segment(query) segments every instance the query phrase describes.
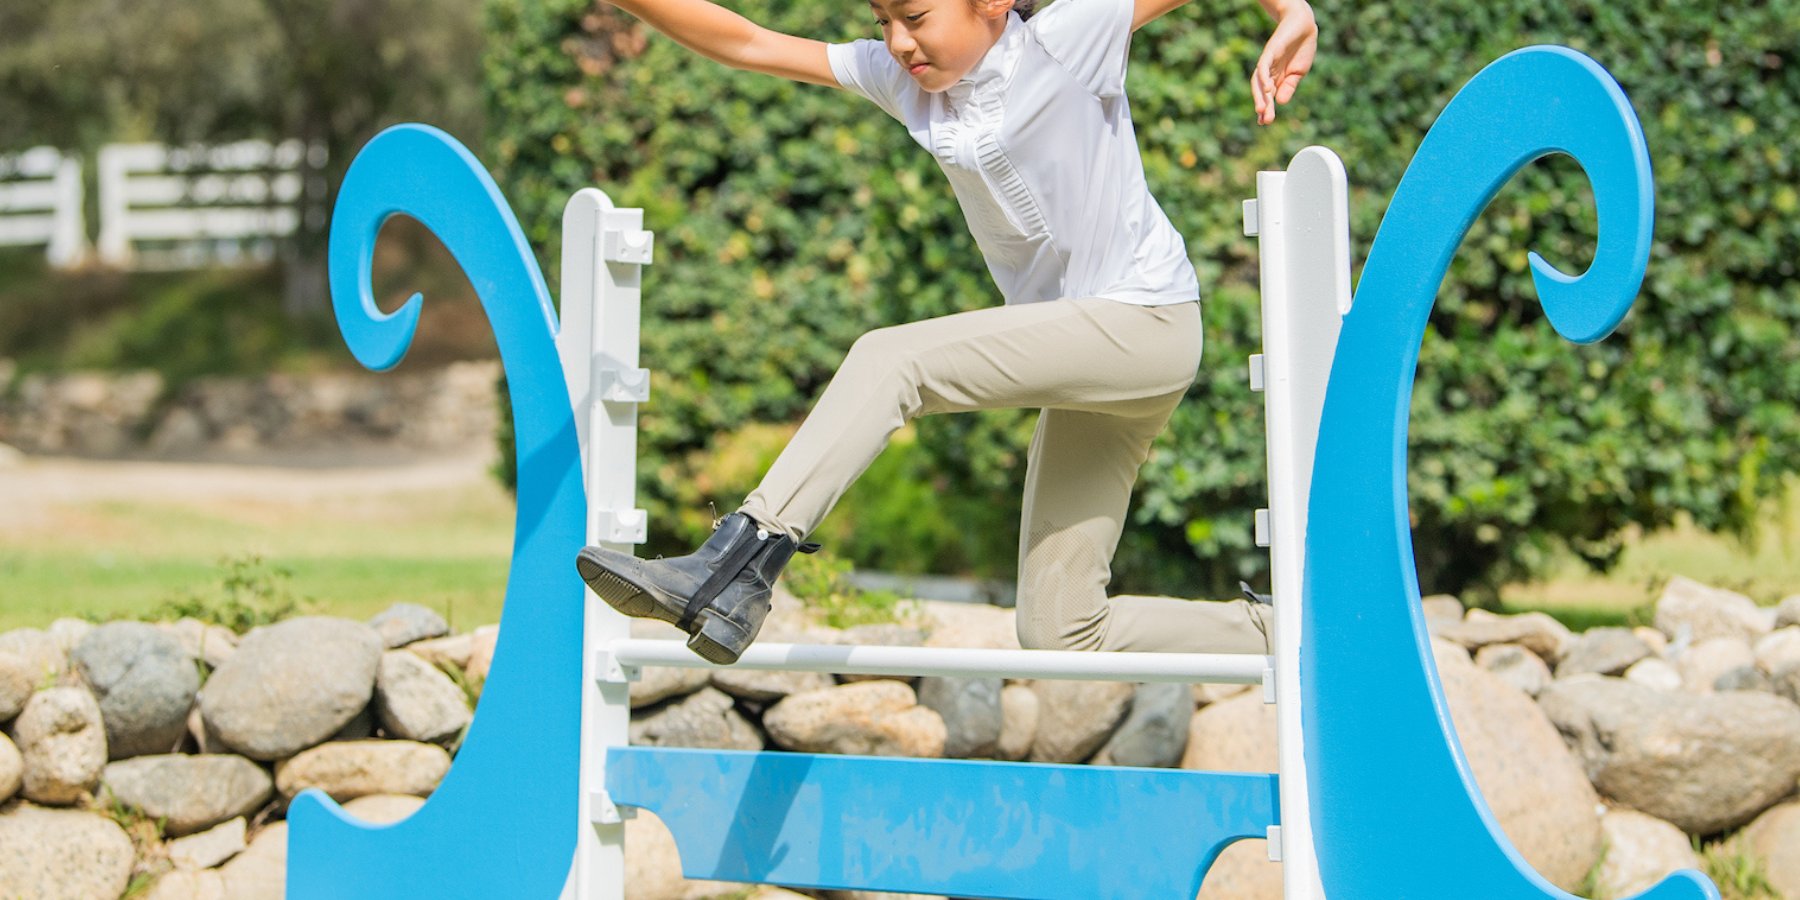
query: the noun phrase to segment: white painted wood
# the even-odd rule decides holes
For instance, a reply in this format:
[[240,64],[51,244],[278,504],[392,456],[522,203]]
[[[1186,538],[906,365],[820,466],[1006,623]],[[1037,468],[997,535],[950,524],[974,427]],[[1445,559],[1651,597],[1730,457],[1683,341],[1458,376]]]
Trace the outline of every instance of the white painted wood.
[[[1341,162],[1328,150],[1310,146],[1295,157],[1287,172],[1259,173],[1257,199],[1244,204],[1246,233],[1260,237],[1265,349],[1253,371],[1266,397],[1270,505],[1258,528],[1271,545],[1277,638],[1274,655],[1123,653],[772,644],[753,644],[734,666],[738,668],[885,675],[923,674],[1130,681],[1259,683],[1278,708],[1282,826],[1270,829],[1270,858],[1282,861],[1286,900],[1323,899],[1310,820],[1301,719],[1299,666],[1305,518],[1320,411],[1343,314],[1350,308],[1347,182]],[[636,390],[641,262],[649,259],[640,210],[615,210],[602,193],[591,189],[578,193],[565,208],[561,329],[557,345],[577,417],[589,503],[588,540],[626,551],[643,537],[633,504],[637,404],[648,397]],[[628,683],[643,664],[714,669],[679,642],[630,639],[627,620],[588,593],[584,634],[580,840],[564,898],[623,900],[623,829],[603,793],[605,748],[629,743]]]
[[1306,514],[1320,414],[1343,315],[1350,307],[1347,180],[1341,161],[1330,150],[1310,146],[1297,154],[1286,172],[1259,172],[1255,217],[1260,246],[1264,351],[1262,365],[1268,441],[1269,512],[1265,523],[1259,515],[1259,535],[1266,533],[1270,545],[1277,634],[1275,692],[1277,699],[1282,847],[1270,850],[1282,860],[1286,900],[1316,900],[1323,897],[1310,818],[1301,715],[1300,649]]
[[[558,351],[574,409],[588,503],[587,542],[630,554],[645,538],[645,515],[635,507],[637,407],[648,389],[621,398],[604,390],[620,371],[643,373],[638,364],[642,265],[649,263],[650,234],[642,230],[642,209],[618,209],[602,191],[586,187],[571,198],[564,209]],[[629,637],[629,621],[590,592],[584,593],[583,666],[580,796],[575,860],[562,896],[571,900],[621,900],[624,896],[624,822],[611,809],[604,790],[606,748],[629,743],[629,686],[594,668],[595,650]],[[617,254],[602,254],[602,247],[622,240],[643,250],[622,262]]]
[[[111,266],[135,266],[153,259],[177,265],[248,257],[242,242],[289,236],[299,228],[306,174],[299,167],[323,164],[323,149],[291,140],[276,144],[263,141],[244,141],[212,146],[168,147],[158,144],[115,144],[101,148],[98,158],[101,220],[99,256]],[[136,244],[146,241],[178,242],[176,249],[153,255],[141,255]]]
[[[927,675],[951,677],[1000,677],[1106,681],[1261,684],[1270,657],[1253,654],[1225,654],[1075,651],[792,644],[756,642],[730,668],[745,670],[803,671],[869,675]],[[622,638],[603,649],[617,665],[628,668],[648,665],[710,669],[723,668],[698,657],[680,641]]]
[[0,245],[13,246],[44,245],[47,258],[51,265],[64,268],[79,264],[88,257],[89,247],[85,226],[84,199],[80,160],[50,147],[36,147],[14,156],[0,156]]

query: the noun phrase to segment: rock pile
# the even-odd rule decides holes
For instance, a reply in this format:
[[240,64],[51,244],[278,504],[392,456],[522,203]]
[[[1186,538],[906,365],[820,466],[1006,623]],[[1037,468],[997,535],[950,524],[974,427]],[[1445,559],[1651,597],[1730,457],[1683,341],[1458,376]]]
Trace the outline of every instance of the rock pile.
[[[198,622],[89,624],[72,620],[0,634],[0,887],[39,897],[118,897],[134,879],[154,881],[142,897],[279,897],[285,871],[285,806],[303,788],[318,787],[370,821],[393,821],[412,813],[449,770],[496,642],[493,625],[455,636],[430,610],[402,604],[367,622],[304,616],[238,634]],[[1576,635],[1542,613],[1498,617],[1437,596],[1425,604],[1440,678],[1471,770],[1498,822],[1525,859],[1554,884],[1576,891],[1590,875],[1609,897],[1637,892],[1674,868],[1699,866],[1690,838],[1723,839],[1758,859],[1777,888],[1800,897],[1800,704],[1800,597],[1769,610],[1735,594],[1676,578],[1658,601],[1654,628],[1598,628]],[[1247,688],[966,678],[839,678],[818,674],[647,668],[630,688],[634,744],[1261,771],[1276,769],[1275,709]],[[1017,648],[1013,612],[992,607],[921,602],[903,623],[838,632],[816,624],[784,589],[764,631],[765,640]],[[628,823],[631,896],[645,899],[742,896],[743,887],[682,880],[671,838],[652,814]],[[1280,872],[1261,841],[1240,841],[1223,854],[1201,891],[1202,898],[1279,898]],[[680,639],[669,625],[638,620],[635,637]],[[771,887],[754,897],[800,897]]]
[[27,374],[9,389],[10,376],[0,380],[0,443],[33,453],[115,456],[137,453],[180,454],[211,450],[244,451],[265,447],[298,448],[340,445],[347,441],[395,442],[410,447],[446,447],[491,441],[497,418],[494,387],[500,369],[497,361],[453,363],[439,370],[381,376],[362,373],[273,374],[256,378],[214,377],[196,379],[171,392],[156,372]]

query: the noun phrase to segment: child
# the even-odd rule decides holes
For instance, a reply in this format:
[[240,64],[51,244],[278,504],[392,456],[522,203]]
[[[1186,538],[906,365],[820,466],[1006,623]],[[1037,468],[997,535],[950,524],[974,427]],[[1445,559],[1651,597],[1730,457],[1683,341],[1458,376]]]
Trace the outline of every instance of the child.
[[[859,337],[803,424],[741,509],[724,517],[695,554],[647,561],[596,546],[581,550],[576,567],[591,589],[622,613],[673,622],[690,635],[688,646],[709,662],[732,664],[759,632],[777,576],[794,553],[819,549],[803,540],[905,423],[920,415],[997,408],[1040,407],[1025,479],[1018,589],[1018,638],[1027,648],[1265,653],[1271,619],[1265,606],[1105,595],[1136,472],[1197,373],[1202,347],[1198,282],[1184,242],[1147,189],[1124,88],[1130,34],[1187,0],[1056,0],[1034,17],[1035,0],[867,0],[885,39],[829,44],[773,32],[705,0],[613,0],[681,44],[730,66],[853,91],[902,122],[943,168],[1005,304],[874,330]],[[1268,124],[1311,65],[1318,33],[1307,0],[1258,0],[1278,22],[1250,80],[1258,122]]]

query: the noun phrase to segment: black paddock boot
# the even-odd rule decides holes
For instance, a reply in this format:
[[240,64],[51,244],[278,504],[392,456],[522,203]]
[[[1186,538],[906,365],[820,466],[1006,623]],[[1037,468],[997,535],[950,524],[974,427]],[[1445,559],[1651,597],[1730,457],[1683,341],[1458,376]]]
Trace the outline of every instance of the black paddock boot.
[[629,616],[653,618],[672,623],[690,635],[686,645],[705,660],[722,665],[734,663],[756,636],[769,610],[774,581],[795,552],[814,553],[821,547],[816,541],[796,545],[789,535],[768,532],[742,512],[734,512],[721,519],[705,543],[692,554],[668,559],[646,560],[596,546],[585,547],[578,555],[575,566],[587,585],[613,608]]

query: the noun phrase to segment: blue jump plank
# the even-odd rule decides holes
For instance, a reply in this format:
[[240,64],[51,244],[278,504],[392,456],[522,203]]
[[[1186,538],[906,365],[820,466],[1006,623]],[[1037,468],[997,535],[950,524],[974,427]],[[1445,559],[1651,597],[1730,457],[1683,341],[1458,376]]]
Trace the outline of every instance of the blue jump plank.
[[917,892],[984,898],[1193,898],[1205,872],[1227,844],[1248,837],[1261,838],[1279,818],[1275,775],[1112,767],[617,746],[607,753],[605,785],[615,803],[652,810],[676,836],[685,876],[696,878],[820,888]]

